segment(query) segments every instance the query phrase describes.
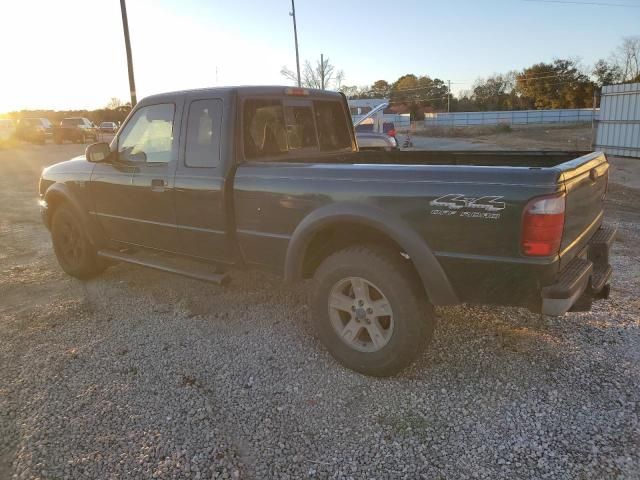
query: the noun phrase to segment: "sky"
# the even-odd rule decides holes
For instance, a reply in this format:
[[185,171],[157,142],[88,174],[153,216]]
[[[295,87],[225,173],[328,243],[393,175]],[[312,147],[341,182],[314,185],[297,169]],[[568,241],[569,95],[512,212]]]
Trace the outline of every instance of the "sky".
[[[640,0],[575,0],[576,4],[520,0],[357,0],[296,0],[296,11],[301,62],[318,59],[321,53],[345,73],[345,85],[369,85],[379,79],[394,81],[403,74],[412,73],[451,81],[454,93],[469,88],[475,79],[559,57],[579,58],[586,66],[609,56],[625,36],[640,35]],[[284,65],[295,71],[295,55],[290,0],[127,0],[136,85],[139,98],[164,91],[224,85],[289,84],[279,73]],[[130,100],[119,0],[1,0],[0,5],[0,112],[27,109],[103,108],[111,97]],[[588,3],[629,5],[625,7],[593,5]]]

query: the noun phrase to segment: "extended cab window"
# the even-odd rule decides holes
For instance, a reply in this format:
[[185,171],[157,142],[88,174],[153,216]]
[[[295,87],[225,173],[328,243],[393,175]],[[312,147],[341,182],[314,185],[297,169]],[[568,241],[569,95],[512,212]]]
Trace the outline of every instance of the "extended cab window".
[[175,109],[173,104],[158,104],[143,107],[136,111],[131,119],[126,125],[118,139],[118,152],[120,159],[125,161],[157,163],[169,163],[171,159],[173,136],[173,122]]
[[217,167],[220,162],[220,143],[222,108],[222,101],[218,99],[196,100],[190,104],[187,124],[185,154],[185,165],[189,167]]

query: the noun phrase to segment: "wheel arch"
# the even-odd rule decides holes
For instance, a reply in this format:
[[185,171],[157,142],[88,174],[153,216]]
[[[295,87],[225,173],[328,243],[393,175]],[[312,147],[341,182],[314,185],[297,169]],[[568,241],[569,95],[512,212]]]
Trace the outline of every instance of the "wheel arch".
[[82,205],[79,199],[74,195],[69,187],[62,183],[55,183],[47,189],[44,197],[47,207],[44,219],[45,224],[50,230],[53,217],[57,209],[64,204],[68,204],[78,216],[85,227],[88,236],[91,243],[97,246],[101,237],[99,234],[99,227],[94,219],[90,218],[88,211]]
[[303,219],[294,232],[289,243],[285,261],[285,281],[294,282],[310,276],[309,261],[313,265],[314,261],[310,256],[310,247],[315,243],[323,244],[323,235],[339,226],[346,226],[353,231],[364,234],[369,242],[371,238],[376,243],[386,243],[390,246],[396,246],[408,256],[430,301],[435,305],[458,304],[459,300],[446,274],[426,243],[405,221],[378,207],[351,203],[340,203],[323,207],[313,212]]

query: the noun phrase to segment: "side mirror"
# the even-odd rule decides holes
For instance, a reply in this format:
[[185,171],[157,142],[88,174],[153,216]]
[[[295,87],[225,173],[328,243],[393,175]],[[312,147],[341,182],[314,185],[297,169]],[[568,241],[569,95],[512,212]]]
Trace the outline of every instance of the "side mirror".
[[103,142],[95,143],[88,146],[85,151],[85,156],[87,161],[95,163],[102,162],[106,160],[111,154],[110,148],[108,143]]

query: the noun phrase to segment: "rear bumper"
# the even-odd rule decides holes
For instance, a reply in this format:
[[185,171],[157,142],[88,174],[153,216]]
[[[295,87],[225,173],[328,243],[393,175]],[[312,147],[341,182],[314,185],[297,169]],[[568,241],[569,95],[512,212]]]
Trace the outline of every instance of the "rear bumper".
[[608,281],[612,273],[612,269],[609,263],[609,252],[617,231],[615,227],[603,227],[598,230],[590,240],[586,248],[567,265],[561,272],[555,284],[544,287],[541,292],[542,300],[542,314],[559,316],[570,310],[579,311],[588,311],[591,307],[591,302],[596,299],[608,297],[609,291]]

